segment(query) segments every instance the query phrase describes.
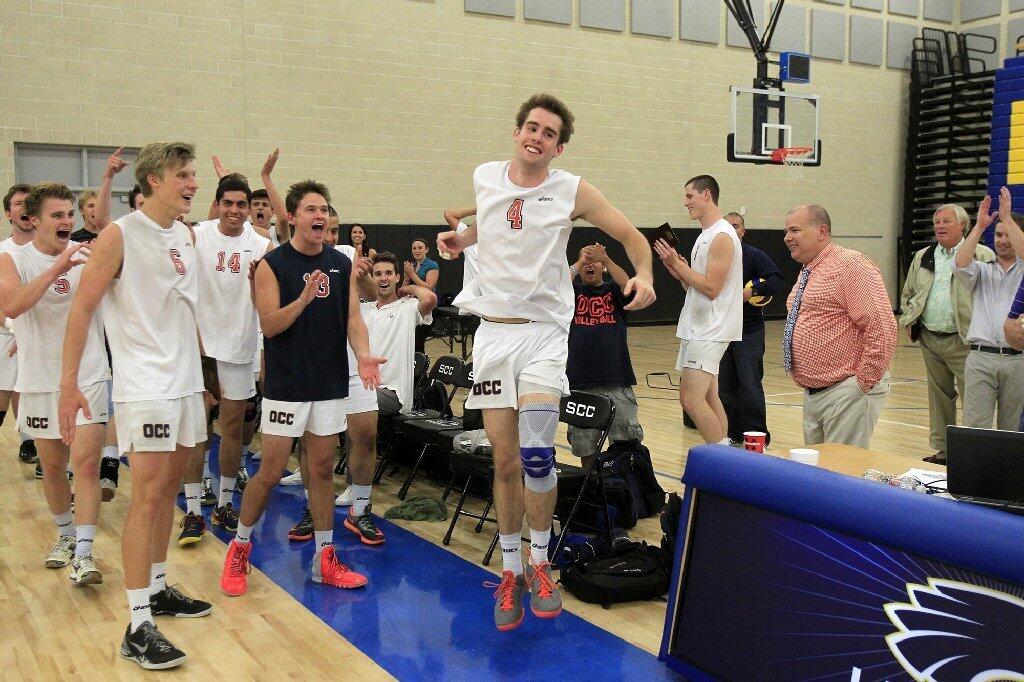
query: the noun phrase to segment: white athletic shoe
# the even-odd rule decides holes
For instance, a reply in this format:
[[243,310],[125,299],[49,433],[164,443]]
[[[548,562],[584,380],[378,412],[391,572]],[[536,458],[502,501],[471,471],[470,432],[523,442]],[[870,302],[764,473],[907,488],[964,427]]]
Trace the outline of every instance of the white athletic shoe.
[[46,568],[62,568],[68,565],[71,561],[75,551],[76,541],[75,536],[61,535],[58,539],[45,561]]
[[80,586],[91,584],[100,584],[104,581],[101,573],[96,566],[91,556],[87,556],[81,557],[75,556],[70,563],[72,567],[69,578],[73,582]]
[[280,481],[281,485],[291,486],[296,485],[302,485],[301,472],[297,470],[295,472],[287,476],[282,477]]
[[342,493],[338,495],[335,501],[335,505],[340,507],[351,506],[354,501],[354,494],[351,487],[347,487]]

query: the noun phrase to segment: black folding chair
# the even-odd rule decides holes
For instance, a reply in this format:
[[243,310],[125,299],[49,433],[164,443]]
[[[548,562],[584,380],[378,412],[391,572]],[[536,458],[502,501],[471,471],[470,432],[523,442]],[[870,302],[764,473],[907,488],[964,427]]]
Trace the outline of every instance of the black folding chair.
[[[596,478],[600,497],[606,511],[608,507],[607,498],[601,466],[601,453],[615,415],[614,405],[608,397],[602,395],[580,391],[572,391],[570,395],[561,399],[559,421],[577,428],[600,430],[600,436],[596,449],[592,454],[594,458],[584,472],[580,486],[567,517],[563,520],[556,514],[552,519],[559,521],[560,529],[556,546],[556,554],[561,549],[567,529],[572,523],[592,476]],[[496,531],[482,563],[488,565],[498,542],[498,533]],[[610,545],[612,538],[612,530],[609,523],[605,530]],[[571,467],[563,465],[555,465],[564,470]],[[593,528],[599,532],[603,529]]]
[[420,452],[398,494],[399,499],[404,500],[421,464],[429,452],[450,452],[454,437],[464,430],[462,417],[453,416],[451,412],[451,402],[456,391],[462,387],[468,391],[472,385],[470,372],[462,360],[453,356],[444,356],[437,361],[429,373],[432,381],[449,389],[447,402],[441,414],[422,418],[405,419],[399,422],[400,437],[405,441],[421,445]]

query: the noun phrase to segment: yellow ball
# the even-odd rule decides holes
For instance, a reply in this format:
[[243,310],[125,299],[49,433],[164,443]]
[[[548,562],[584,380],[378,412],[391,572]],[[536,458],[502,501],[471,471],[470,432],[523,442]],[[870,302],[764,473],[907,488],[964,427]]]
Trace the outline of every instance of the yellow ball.
[[[762,307],[768,304],[772,301],[772,297],[753,294],[748,300],[747,302],[756,307]],[[748,281],[745,286],[745,289],[753,290],[753,281]]]

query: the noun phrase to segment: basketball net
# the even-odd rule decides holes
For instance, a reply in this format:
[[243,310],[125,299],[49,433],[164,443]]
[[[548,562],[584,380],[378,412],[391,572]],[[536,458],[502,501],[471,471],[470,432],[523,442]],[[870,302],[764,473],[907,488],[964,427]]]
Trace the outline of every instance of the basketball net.
[[813,148],[803,147],[786,147],[777,149],[772,152],[773,161],[786,167],[788,176],[795,180],[799,180],[802,176],[804,167],[810,160],[814,152]]

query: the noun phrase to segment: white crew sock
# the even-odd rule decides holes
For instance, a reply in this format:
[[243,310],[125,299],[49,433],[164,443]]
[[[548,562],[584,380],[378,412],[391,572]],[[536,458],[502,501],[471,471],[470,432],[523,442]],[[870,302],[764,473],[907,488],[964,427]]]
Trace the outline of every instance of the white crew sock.
[[716,443],[716,444],[730,446],[731,444],[731,440],[727,437],[726,437]]
[[108,459],[119,460],[119,455],[117,446],[113,445],[108,445],[103,447],[102,456],[104,459]]
[[366,510],[370,503],[372,485],[363,486],[352,484],[350,486],[353,501],[351,514],[355,517],[362,515]]
[[143,588],[139,589],[131,589],[127,590],[131,621],[131,632],[135,632],[143,623],[153,623],[153,619],[150,604],[150,592],[149,588]]
[[21,442],[24,443],[24,442],[32,440],[32,437],[19,430],[19,434]]
[[249,445],[243,445],[242,448],[241,457],[241,461],[243,462],[242,466],[244,467],[244,461],[249,452]]
[[521,554],[521,546],[522,542],[520,533],[515,533],[511,534],[499,534],[499,542],[501,547],[503,568],[504,571],[511,571],[517,576],[523,574],[523,566]]
[[538,531],[530,528],[530,551],[531,563],[535,565],[539,565],[548,561],[548,547],[550,542],[551,532],[551,528],[544,531]]
[[307,502],[307,506],[308,506],[309,494],[309,490],[308,488],[304,488],[303,490],[305,498]]
[[59,515],[52,515],[57,526],[60,536],[75,537],[75,530],[72,511],[70,509],[66,512]]
[[76,546],[75,553],[76,557],[86,557],[92,555],[93,544],[96,531],[96,525],[79,525],[75,527],[76,541]]
[[166,586],[166,562],[160,562],[151,564],[151,581],[149,591],[151,596],[163,590]]
[[233,493],[237,479],[233,477],[222,476],[220,478],[220,488],[218,505],[222,507],[232,501]]
[[239,521],[237,528],[235,540],[240,543],[246,543],[250,542],[253,526],[247,526]]
[[206,450],[204,454],[204,462],[203,477],[208,479],[212,478],[209,462],[210,455],[210,451]]
[[201,507],[202,483],[184,483],[187,513],[201,515]]
[[314,530],[314,537],[317,553],[321,552],[324,548],[333,545],[333,529],[330,530]]

